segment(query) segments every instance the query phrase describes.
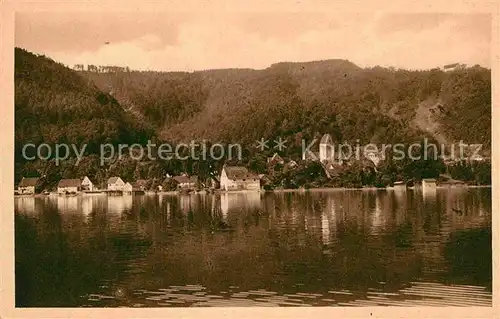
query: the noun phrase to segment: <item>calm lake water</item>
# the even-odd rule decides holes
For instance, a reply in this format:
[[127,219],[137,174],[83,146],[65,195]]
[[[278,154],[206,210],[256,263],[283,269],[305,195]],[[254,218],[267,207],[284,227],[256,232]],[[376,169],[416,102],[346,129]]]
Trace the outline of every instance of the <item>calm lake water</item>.
[[123,196],[85,195],[73,197],[15,197],[16,306],[86,307],[237,306],[368,306],[385,305],[432,306],[492,306],[491,215],[491,188],[463,188],[424,193],[418,190],[342,190],[274,193],[227,193],[216,195],[161,195]]

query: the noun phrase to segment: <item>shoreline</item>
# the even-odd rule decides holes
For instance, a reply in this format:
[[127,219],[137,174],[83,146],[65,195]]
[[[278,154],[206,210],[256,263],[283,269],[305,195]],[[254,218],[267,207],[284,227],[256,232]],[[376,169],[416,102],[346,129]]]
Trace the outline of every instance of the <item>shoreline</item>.
[[[422,186],[414,186],[412,187],[403,187],[399,188],[391,187],[363,187],[359,188],[337,187],[322,187],[305,189],[301,188],[297,189],[285,189],[263,190],[236,190],[232,191],[216,190],[212,192],[204,191],[193,192],[185,194],[179,191],[166,191],[142,194],[137,196],[168,195],[202,195],[216,194],[261,193],[277,193],[300,192],[317,192],[360,191],[391,191],[422,190]],[[56,193],[44,194],[14,194],[14,198],[19,198],[34,197],[38,198],[51,197],[67,197],[90,196],[108,196],[105,191],[101,192],[83,192],[72,195],[60,195]],[[439,185],[434,189],[439,190],[465,189],[470,188],[492,188],[492,185],[445,185],[439,186]],[[134,194],[124,194],[119,196],[128,196]]]

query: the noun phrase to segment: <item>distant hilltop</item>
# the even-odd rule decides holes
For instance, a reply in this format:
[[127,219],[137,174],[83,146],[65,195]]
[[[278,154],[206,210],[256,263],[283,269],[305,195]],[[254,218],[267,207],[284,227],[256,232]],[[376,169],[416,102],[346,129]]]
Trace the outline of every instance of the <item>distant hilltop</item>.
[[75,64],[73,67],[74,70],[79,71],[84,71],[100,73],[110,73],[125,72],[129,72],[131,71],[129,67],[112,66],[102,65],[94,65],[90,64],[86,66],[83,64]]
[[[326,71],[330,70],[343,71],[349,71],[360,70],[364,69],[346,59],[328,59],[326,60],[321,60],[301,62],[279,62],[271,64],[267,69],[286,69],[292,72],[298,72],[306,70],[311,71]],[[178,71],[134,70],[127,66],[104,65],[82,64],[75,64],[71,69],[78,71],[84,71],[98,73],[140,72],[156,72],[179,73],[189,73],[191,72]],[[221,68],[217,69],[206,69],[193,71],[194,73],[201,72],[225,73],[233,71],[258,71],[257,69],[247,68]],[[468,67],[466,64],[460,63],[452,63],[436,68],[446,72],[464,69]],[[390,70],[395,68],[389,67]]]
[[[271,64],[267,69],[281,69],[300,70],[306,68],[310,70],[319,69],[327,70],[330,69],[361,69],[359,66],[347,60],[341,59],[329,59],[327,60],[322,60],[302,62],[279,62]],[[125,72],[138,71],[132,69],[127,66],[124,67],[111,65],[75,64],[71,69],[78,71],[85,71],[99,73],[110,73]],[[244,70],[253,71],[257,71],[257,69],[247,68],[224,68],[220,69],[212,69],[198,70],[193,72],[223,72]],[[148,71],[139,71],[143,73]]]

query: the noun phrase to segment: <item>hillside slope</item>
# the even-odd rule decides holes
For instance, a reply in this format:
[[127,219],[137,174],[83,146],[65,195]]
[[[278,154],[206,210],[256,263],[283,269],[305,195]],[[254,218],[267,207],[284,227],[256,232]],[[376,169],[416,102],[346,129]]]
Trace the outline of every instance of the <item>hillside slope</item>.
[[[328,60],[303,63],[278,63],[262,70],[240,69],[212,70],[189,73],[181,72],[132,72],[104,73],[84,72],[100,89],[111,94],[122,104],[154,126],[163,138],[175,140],[198,139],[250,142],[262,137],[269,138],[284,136],[312,138],[322,133],[330,133],[339,141],[383,142],[388,143],[414,140],[427,136],[449,143],[462,139],[470,143],[491,144],[491,124],[484,119],[491,116],[491,94],[490,71],[478,66],[448,73],[435,69],[427,71],[396,70],[378,67],[363,69],[345,60]],[[422,119],[431,117],[435,120],[431,131],[427,131]],[[435,114],[429,101],[441,101],[439,113]]]
[[72,70],[43,56],[38,56],[21,49],[15,49],[15,127],[16,159],[20,160],[20,148],[27,143],[39,144],[43,142],[48,144],[63,143],[88,144],[87,148],[88,152],[97,152],[100,143],[111,143],[144,141],[151,135],[152,131],[127,113],[112,96],[99,90],[91,81]]

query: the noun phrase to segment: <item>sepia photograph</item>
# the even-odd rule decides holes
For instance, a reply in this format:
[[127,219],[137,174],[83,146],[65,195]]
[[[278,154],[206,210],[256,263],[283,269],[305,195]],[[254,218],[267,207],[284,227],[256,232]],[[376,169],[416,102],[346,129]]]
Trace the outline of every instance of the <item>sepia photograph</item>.
[[16,308],[299,307],[493,307],[492,85],[492,68],[496,68],[494,14],[486,12],[435,12],[368,10],[197,10],[76,10],[16,11],[14,15],[13,54],[13,151],[12,179],[2,183],[13,202],[13,233],[14,303]]

